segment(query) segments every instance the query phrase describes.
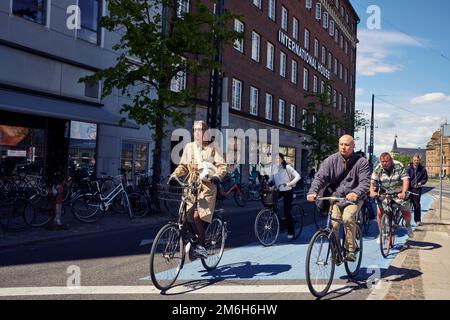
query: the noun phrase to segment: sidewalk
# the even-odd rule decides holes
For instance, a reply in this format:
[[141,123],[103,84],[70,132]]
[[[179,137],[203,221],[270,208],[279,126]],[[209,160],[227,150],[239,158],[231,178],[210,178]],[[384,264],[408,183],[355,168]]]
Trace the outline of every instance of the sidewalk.
[[[14,218],[7,230],[0,229],[0,250],[30,244],[58,240],[104,232],[125,230],[133,228],[140,229],[151,228],[161,226],[169,221],[169,213],[163,212],[160,214],[151,214],[141,219],[130,220],[127,214],[120,214],[110,211],[100,220],[93,224],[83,223],[75,219],[68,207],[66,212],[62,217],[63,224],[67,225],[68,230],[51,231],[44,227],[40,228],[33,228],[26,225],[21,216]],[[229,213],[240,211],[248,212],[250,210],[256,209],[261,207],[261,201],[249,201],[246,207],[242,208],[236,206],[233,200],[228,200],[224,202],[224,209]]]
[[414,239],[408,241],[409,248],[399,253],[382,277],[371,294],[367,299],[372,300],[449,300],[450,297],[450,198],[443,197],[442,222],[438,220],[439,216],[439,199],[435,197],[433,205],[427,212],[422,220],[424,224],[416,229]]

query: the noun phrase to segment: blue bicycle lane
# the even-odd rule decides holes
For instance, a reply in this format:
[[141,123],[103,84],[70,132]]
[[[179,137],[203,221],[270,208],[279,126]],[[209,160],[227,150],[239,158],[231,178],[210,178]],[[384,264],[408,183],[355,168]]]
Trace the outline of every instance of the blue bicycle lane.
[[[280,233],[276,244],[270,247],[264,247],[257,242],[251,243],[244,246],[226,250],[217,268],[211,272],[206,271],[199,260],[185,264],[179,275],[178,280],[231,280],[235,281],[244,280],[305,280],[305,267],[306,255],[309,241],[317,229],[313,224],[304,227],[300,237],[294,241],[286,239],[286,233]],[[378,231],[376,220],[372,220],[368,234],[364,237],[363,250],[363,255],[360,272],[356,279],[362,281],[367,280],[378,269],[381,275],[389,266],[407,239],[406,228],[400,228],[397,232],[396,243],[401,244],[390,250],[388,258],[383,258],[380,251],[380,246],[376,242]],[[433,203],[433,197],[424,193],[421,200],[422,216],[426,213]],[[343,264],[335,269],[334,279],[347,279],[347,275]],[[140,280],[148,280],[148,277]]]

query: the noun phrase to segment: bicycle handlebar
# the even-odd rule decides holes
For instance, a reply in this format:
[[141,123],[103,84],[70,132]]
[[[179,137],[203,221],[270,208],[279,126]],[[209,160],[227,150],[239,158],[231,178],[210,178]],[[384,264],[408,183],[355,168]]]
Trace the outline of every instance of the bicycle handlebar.
[[356,203],[352,201],[347,200],[346,198],[340,197],[317,197],[316,200],[327,201],[333,201],[347,204],[351,204],[355,205]]
[[178,178],[178,177],[174,175],[170,175],[168,180],[167,183],[168,184],[173,180],[175,180],[180,186],[184,188],[191,189],[193,190],[199,188],[193,183],[189,184],[185,183]]

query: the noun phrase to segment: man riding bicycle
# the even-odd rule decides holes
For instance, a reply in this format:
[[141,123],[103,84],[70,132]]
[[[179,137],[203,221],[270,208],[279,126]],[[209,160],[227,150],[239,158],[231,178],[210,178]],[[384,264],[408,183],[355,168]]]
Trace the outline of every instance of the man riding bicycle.
[[[339,151],[325,159],[315,176],[307,196],[308,202],[314,202],[320,193],[324,193],[325,189],[332,196],[339,197],[343,197],[356,204],[346,204],[334,203],[331,209],[333,219],[342,219],[345,225],[347,255],[345,259],[352,262],[356,260],[355,249],[356,216],[363,203],[369,189],[370,179],[370,172],[368,160],[355,154],[354,151],[355,145],[353,137],[349,135],[344,135],[339,140]],[[333,221],[333,230],[338,240],[339,238],[339,222]]]
[[[407,171],[400,162],[393,160],[389,153],[385,152],[380,155],[380,163],[374,170],[371,177],[370,191],[370,195],[372,198],[376,198],[379,190],[384,191],[388,190],[398,192],[398,197],[393,199],[398,206],[405,220],[406,225],[409,238],[413,238],[414,236],[411,225],[411,219],[410,204],[406,194],[409,188],[409,176]],[[377,220],[379,227],[384,210],[382,203],[377,199]],[[378,238],[377,243],[381,240]]]
[[[207,253],[205,246],[205,228],[204,223],[210,223],[213,217],[217,192],[217,185],[225,176],[227,172],[225,163],[219,146],[214,143],[210,144],[204,134],[209,129],[204,121],[195,121],[193,126],[194,136],[194,142],[188,143],[184,149],[179,165],[172,174],[177,177],[188,175],[188,179],[187,183],[191,183],[200,179],[202,182],[198,196],[198,207],[193,211],[193,216],[198,238],[198,243],[192,252],[202,258],[207,258]],[[187,203],[187,211],[192,212],[190,210],[194,204],[192,203]]]

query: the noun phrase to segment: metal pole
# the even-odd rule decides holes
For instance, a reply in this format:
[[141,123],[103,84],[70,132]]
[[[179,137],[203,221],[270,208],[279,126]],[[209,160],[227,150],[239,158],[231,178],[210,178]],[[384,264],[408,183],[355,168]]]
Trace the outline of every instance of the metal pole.
[[444,129],[444,125],[441,126],[440,139],[440,175],[439,173],[440,178],[440,182],[439,201],[439,212],[440,220],[442,220],[442,193],[443,185],[442,181],[443,165],[443,139]]
[[373,165],[372,160],[374,149],[374,97],[376,96],[372,95],[372,102],[371,119],[370,134],[369,153],[369,159],[370,169],[372,172],[373,168]]
[[364,153],[367,154],[367,126],[365,124],[364,128],[365,130],[364,141]]

